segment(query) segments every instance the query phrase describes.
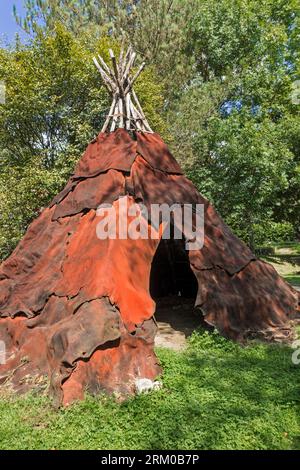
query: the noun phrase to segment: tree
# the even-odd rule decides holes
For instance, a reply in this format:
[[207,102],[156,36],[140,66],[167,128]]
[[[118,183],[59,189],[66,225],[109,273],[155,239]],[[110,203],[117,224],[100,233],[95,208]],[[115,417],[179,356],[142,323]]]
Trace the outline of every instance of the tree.
[[[24,18],[20,17],[15,8],[15,16],[20,26],[33,36],[42,30],[52,31],[57,21],[61,23],[76,36],[84,31],[98,37],[108,34],[120,42],[123,36],[132,44],[137,53],[149,64],[156,67],[157,72],[165,84],[165,96],[172,96],[179,91],[189,77],[189,73],[192,65],[189,56],[184,53],[187,47],[186,25],[190,22],[199,4],[199,0],[111,0],[107,1],[95,0],[28,0],[24,3],[26,7],[26,14]],[[172,81],[172,88],[166,85]]]
[[[72,36],[83,41],[87,49],[92,50],[94,46],[90,38],[108,37],[118,42],[124,35],[153,68],[161,86],[160,98],[164,100],[164,115],[170,130],[163,129],[163,133],[180,159],[183,166],[203,193],[212,199],[223,216],[246,241],[253,244],[253,234],[258,227],[266,227],[267,223],[293,224],[296,231],[300,228],[299,191],[300,158],[299,149],[299,106],[291,101],[293,85],[300,78],[299,41],[299,5],[297,0],[120,0],[105,2],[98,0],[27,0],[27,13],[25,19],[18,21],[32,35],[46,34],[51,36],[58,20],[70,31]],[[258,168],[259,178],[252,178],[253,161]],[[266,177],[268,190],[264,190],[259,184]],[[149,99],[149,112],[154,112],[153,102]],[[248,206],[251,193],[251,211]],[[161,130],[160,124],[154,129]],[[238,155],[238,147],[243,154]],[[259,186],[255,191],[254,183]]]
[[[80,37],[76,38],[60,24],[56,24],[52,32],[39,31],[31,43],[26,46],[17,46],[14,51],[0,50],[0,79],[6,83],[6,103],[0,106],[0,258],[8,255],[26,229],[30,221],[38,214],[40,207],[48,204],[53,195],[57,193],[66,181],[87,144],[100,130],[110,106],[110,99],[100,79],[92,60],[93,55],[98,52],[108,60],[108,48],[113,47],[117,53],[119,46],[109,38],[95,39],[83,33]],[[163,104],[160,85],[155,77],[153,69],[149,68],[139,79],[136,87],[150,122],[163,133],[164,129],[159,111]]]
[[293,1],[251,1],[237,0],[233,2],[227,0],[209,1],[203,0],[188,28],[190,40],[188,46],[189,53],[194,56],[194,75],[177,101],[173,102],[169,112],[169,122],[175,129],[173,147],[180,150],[181,162],[201,191],[214,201],[218,209],[235,231],[253,246],[255,241],[255,230],[258,224],[265,227],[271,222],[292,222],[296,230],[300,225],[299,202],[299,107],[291,102],[291,95],[294,81],[299,77],[299,50],[294,39],[299,35],[299,22],[296,13],[300,6]]

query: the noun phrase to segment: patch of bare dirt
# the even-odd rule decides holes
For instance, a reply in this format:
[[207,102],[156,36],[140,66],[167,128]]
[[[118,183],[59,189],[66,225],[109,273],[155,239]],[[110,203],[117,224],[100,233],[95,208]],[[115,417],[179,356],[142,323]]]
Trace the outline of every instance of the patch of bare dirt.
[[158,331],[155,338],[155,346],[168,348],[178,351],[184,350],[187,344],[187,339],[193,332],[197,328],[201,325],[203,325],[203,319],[201,311],[194,308],[194,300],[186,299],[175,296],[170,296],[159,300],[157,303],[157,307],[155,317],[158,327]]

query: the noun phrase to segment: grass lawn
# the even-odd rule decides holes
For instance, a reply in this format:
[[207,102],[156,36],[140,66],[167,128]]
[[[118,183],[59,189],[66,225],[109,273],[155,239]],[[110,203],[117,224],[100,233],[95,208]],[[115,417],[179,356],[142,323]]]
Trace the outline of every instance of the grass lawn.
[[[210,334],[201,330],[191,336],[187,350],[180,352],[164,349],[157,351],[164,370],[162,390],[130,399],[118,404],[114,399],[104,396],[94,398],[87,395],[85,401],[59,411],[53,410],[49,398],[30,395],[23,397],[0,397],[0,449],[184,449],[300,449],[300,366],[292,363],[292,349],[287,346],[252,343],[244,347],[226,340],[216,333]],[[300,284],[300,244],[276,245],[274,255],[265,257],[287,281],[296,286]]]
[[87,397],[85,401],[56,412],[46,397],[0,398],[0,449],[198,449],[300,449],[300,365],[294,365],[291,359],[292,351],[288,346],[255,344],[243,347],[226,340],[217,334],[200,331],[192,335],[187,351],[179,353],[162,348],[158,352],[164,371],[162,390],[133,398],[120,404],[107,397]]
[[273,245],[275,249],[275,253],[279,253],[280,254],[283,250],[287,251],[291,254],[296,254],[300,255],[300,243],[298,242],[281,242],[283,243],[279,243],[273,244]]
[[299,273],[298,275],[294,274],[296,275],[285,275],[284,278],[285,280],[294,286],[300,287],[300,277]]
[[278,272],[286,281],[295,286],[300,286],[300,242],[286,242],[284,243],[279,243],[271,245],[274,250],[274,255],[263,256],[262,258],[273,265]]

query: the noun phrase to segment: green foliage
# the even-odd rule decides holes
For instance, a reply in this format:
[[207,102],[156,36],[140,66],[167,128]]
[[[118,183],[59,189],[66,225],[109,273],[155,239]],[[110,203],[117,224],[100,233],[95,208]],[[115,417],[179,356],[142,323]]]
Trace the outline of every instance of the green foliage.
[[[183,86],[182,80],[188,77],[191,64],[188,56],[182,53],[187,46],[186,26],[191,20],[199,4],[199,0],[161,0],[157,1],[149,0],[111,0],[107,2],[100,0],[29,0],[25,1],[26,9],[26,14],[24,18],[20,17],[15,10],[15,16],[20,26],[24,28],[29,34],[35,34],[42,30],[46,27],[47,31],[52,31],[57,21],[61,22],[64,26],[76,36],[86,32],[98,38],[107,33],[119,41],[123,36],[131,43],[136,51],[149,65],[155,65],[161,79],[166,84],[165,93],[168,97]],[[172,83],[172,87],[167,86],[167,81]]]
[[[37,214],[40,208],[48,204],[53,196],[60,190],[73,170],[75,164],[90,140],[99,132],[110,106],[110,98],[92,61],[93,55],[98,52],[108,59],[108,48],[112,47],[117,51],[120,45],[107,36],[98,40],[90,35],[84,33],[76,38],[57,22],[52,32],[39,31],[32,43],[26,46],[18,46],[14,51],[0,50],[0,79],[6,83],[6,103],[0,106],[0,259],[8,255],[24,232],[28,224]],[[137,87],[141,101],[144,105],[149,121],[164,135],[165,127],[159,112],[163,105],[162,89],[155,77],[155,70],[150,68],[139,79]]]
[[[123,33],[150,66],[137,82],[137,90],[151,125],[169,141],[188,174],[203,194],[209,197],[234,230],[251,245],[288,239],[300,226],[300,132],[299,105],[291,102],[293,83],[299,78],[299,3],[295,0],[141,0],[103,2],[99,0],[26,0],[27,15],[18,22],[32,35],[29,44],[23,47],[18,41],[10,50],[0,49],[0,80],[6,81],[7,101],[0,108],[0,258],[7,256],[38,212],[64,184],[85,146],[100,129],[110,101],[91,60],[96,51],[107,58],[108,45],[118,50]],[[118,404],[109,397],[92,398],[56,413],[47,399],[34,396],[0,399],[0,449],[47,449],[87,448],[94,449],[299,449],[299,369],[291,361],[291,348],[254,344],[242,347],[219,336],[199,331],[192,336],[187,352],[179,353],[161,349],[158,353],[164,369],[163,390]],[[297,275],[289,276],[291,282],[298,282]]]
[[[9,89],[17,89],[8,122],[4,123],[0,155],[10,150],[10,159],[23,157],[28,162],[36,154],[47,163],[49,169],[70,160],[68,172],[86,143],[99,128],[108,104],[106,94],[99,84],[99,79],[90,59],[95,50],[104,53],[105,47],[111,42],[117,47],[123,35],[150,66],[137,85],[141,100],[153,127],[165,137],[186,171],[196,185],[214,204],[229,225],[251,246],[268,241],[269,233],[263,234],[259,227],[288,223],[293,225],[296,236],[300,234],[300,127],[299,106],[292,98],[295,82],[300,79],[299,28],[299,2],[295,0],[157,0],[134,0],[102,2],[98,0],[26,0],[26,18],[18,18],[19,23],[34,39],[34,44],[26,49],[18,46],[16,53],[0,52],[6,71]],[[17,152],[12,148],[19,142]],[[22,61],[32,64],[24,67]],[[22,116],[22,126],[17,117]]]
[[[209,104],[221,95],[224,88],[215,95],[211,94],[200,111],[201,118],[196,115],[196,119],[190,127],[185,127],[183,132],[193,132],[193,127],[200,123],[201,128],[194,132],[194,136],[190,139],[180,139],[180,144],[176,147],[180,152],[180,159],[187,173],[196,184],[200,191],[210,199],[216,206],[229,225],[250,245],[255,243],[255,232],[257,227],[265,225],[266,229],[266,235],[265,240],[260,239],[260,243],[271,239],[267,233],[267,225],[276,223],[271,219],[282,193],[289,185],[289,169],[294,157],[281,138],[275,123],[267,118],[258,119],[254,116],[249,115],[245,110],[232,112],[227,118],[220,117]],[[187,103],[193,103],[193,89],[184,103],[184,110]],[[214,85],[203,85],[201,92],[203,98],[205,88],[213,90]],[[201,124],[200,118],[205,122],[205,126]]]
[[50,195],[57,194],[65,180],[64,176],[56,169],[51,170],[43,168],[39,162],[32,159],[30,164],[22,166],[13,166],[4,170],[0,175],[0,259],[6,257],[14,248],[32,220],[39,215],[41,208],[48,205]]
[[290,114],[286,114],[280,123],[279,131],[281,140],[288,148],[293,155],[293,159],[289,163],[287,170],[288,186],[285,191],[281,192],[275,202],[274,213],[277,221],[286,220],[291,221],[299,237],[300,231],[300,160],[300,125],[299,110],[298,113]]
[[291,285],[300,287],[300,274],[298,275],[288,275],[284,276],[284,279],[291,284]]
[[282,242],[293,241],[295,238],[295,231],[293,225],[289,222],[274,222],[270,221],[269,223],[261,225],[254,224],[254,229],[255,245],[258,246],[262,245],[263,243],[272,242]]
[[163,348],[158,351],[164,371],[162,379],[164,386],[162,390],[130,399],[120,404],[105,396],[95,398],[89,397],[83,402],[57,412],[53,410],[47,399],[35,396],[0,399],[0,449],[147,449],[151,450],[172,449],[300,449],[299,396],[300,377],[298,368],[291,360],[292,349],[286,346],[258,344],[254,343],[242,347],[225,339],[217,334],[198,331],[192,336],[188,350],[180,354]]
[[[299,181],[299,105],[293,103],[291,98],[294,81],[299,77],[299,49],[295,44],[295,38],[299,33],[299,22],[296,14],[300,6],[292,0],[288,2],[274,1],[209,1],[203,0],[188,27],[190,40],[187,51],[194,56],[194,77],[169,109],[169,123],[175,130],[173,144],[174,151],[178,150],[182,164],[199,189],[212,201],[230,226],[251,246],[255,246],[255,227],[277,222],[291,222],[298,233],[300,228]],[[266,233],[265,242],[269,239]]]

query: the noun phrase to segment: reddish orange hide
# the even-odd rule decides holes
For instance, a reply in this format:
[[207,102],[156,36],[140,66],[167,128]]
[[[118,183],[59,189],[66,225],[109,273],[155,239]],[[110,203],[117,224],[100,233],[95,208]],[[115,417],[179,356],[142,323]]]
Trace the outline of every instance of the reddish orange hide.
[[[120,239],[117,228],[116,239],[100,239],[97,231],[102,217],[96,209],[101,203],[111,203],[119,215],[125,200],[131,208],[137,201],[150,209],[152,204],[204,204],[204,245],[202,249],[188,252],[188,259],[197,281],[198,290],[195,305],[200,308],[206,322],[216,327],[224,336],[241,341],[253,335],[275,340],[290,336],[289,321],[297,315],[298,293],[280,278],[272,266],[257,259],[247,246],[233,234],[208,201],[200,195],[195,187],[183,174],[178,164],[158,134],[136,133],[133,137],[122,128],[110,134],[101,134],[90,144],[65,188],[30,226],[25,236],[12,254],[0,267],[0,340],[6,344],[6,364],[0,364],[0,386],[11,386],[19,393],[43,386],[44,381],[50,384],[50,392],[57,404],[67,404],[84,397],[84,390],[118,392],[124,395],[134,393],[136,378],[154,379],[161,371],[154,352],[154,341],[156,326],[154,318],[155,303],[150,294],[151,266],[163,232],[162,225],[158,228],[154,239]],[[146,217],[142,222],[146,232],[151,229]],[[133,219],[128,216],[125,220],[130,223]]]

